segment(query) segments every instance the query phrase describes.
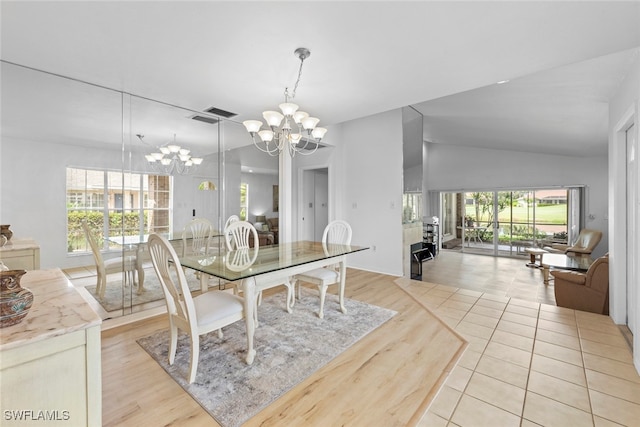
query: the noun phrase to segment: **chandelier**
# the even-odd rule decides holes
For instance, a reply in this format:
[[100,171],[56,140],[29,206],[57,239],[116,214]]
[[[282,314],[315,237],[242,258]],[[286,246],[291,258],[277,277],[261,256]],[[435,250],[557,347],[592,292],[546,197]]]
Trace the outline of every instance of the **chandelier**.
[[320,122],[318,118],[310,117],[308,113],[298,110],[299,106],[288,101],[294,98],[300,81],[304,60],[310,56],[310,51],[305,48],[298,48],[293,52],[300,60],[300,66],[297,79],[292,94],[286,87],[284,94],[285,102],[279,105],[281,112],[275,111],[263,111],[263,117],[267,125],[267,129],[262,129],[263,122],[259,120],[245,120],[243,124],[251,136],[255,146],[260,150],[272,156],[276,156],[284,150],[288,150],[292,157],[297,153],[304,155],[312,154],[317,150],[319,143],[326,133],[327,129],[315,126]]
[[[172,142],[156,148],[158,150],[145,155],[148,164],[153,171],[169,175],[176,174],[185,175],[195,170],[197,166],[203,162],[203,158],[194,157],[190,154],[190,150],[177,145],[176,140],[176,134]],[[136,136],[143,142],[144,135],[138,134]]]

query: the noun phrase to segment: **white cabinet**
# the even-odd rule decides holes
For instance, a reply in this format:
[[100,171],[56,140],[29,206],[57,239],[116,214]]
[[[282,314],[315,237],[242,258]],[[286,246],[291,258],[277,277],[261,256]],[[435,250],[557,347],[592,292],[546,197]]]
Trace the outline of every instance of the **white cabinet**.
[[13,238],[4,245],[6,246],[0,247],[0,260],[12,270],[36,270],[40,268],[40,249],[36,241],[32,239],[17,239]]
[[98,426],[102,424],[101,403],[101,345],[100,330],[101,320],[69,282],[59,269],[30,271],[22,277],[21,285],[34,293],[34,303],[29,313],[20,324],[0,329],[0,401],[2,426],[56,425],[61,426]]

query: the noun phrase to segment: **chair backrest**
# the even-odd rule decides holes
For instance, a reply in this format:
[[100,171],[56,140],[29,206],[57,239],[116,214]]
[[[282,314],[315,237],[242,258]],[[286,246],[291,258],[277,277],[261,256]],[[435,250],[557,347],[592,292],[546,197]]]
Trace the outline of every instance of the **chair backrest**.
[[567,251],[569,252],[573,250],[576,250],[582,253],[591,253],[595,248],[600,241],[602,237],[602,232],[598,230],[588,229],[582,229],[576,241]]
[[213,226],[208,220],[201,218],[196,218],[192,220],[184,227],[182,236],[183,242],[183,250],[182,255],[185,256],[190,254],[203,255],[207,255],[209,251],[209,248],[213,232]]
[[340,220],[334,220],[327,225],[324,230],[322,240],[323,244],[342,244],[349,245],[351,242],[352,234],[352,230],[350,226],[346,221]]
[[86,220],[82,220],[81,225],[84,231],[87,240],[91,248],[96,266],[99,269],[104,269],[104,260],[101,253],[100,249],[94,236],[90,229]]
[[225,237],[225,246],[226,244],[228,250],[232,250],[234,248],[229,248],[228,244],[227,243],[227,238],[228,234],[227,230],[230,224],[240,221],[239,217],[236,215],[231,215],[226,221],[224,226],[223,233]]
[[229,216],[225,223],[224,227],[225,231],[226,229],[231,223],[235,222],[240,221],[239,217],[236,215],[232,215],[230,216]]
[[246,221],[237,221],[231,223],[225,230],[224,234],[226,245],[228,250],[241,249],[250,248],[250,236],[252,236],[255,246],[258,247],[259,243],[257,231],[253,225]]
[[147,247],[148,247],[154,269],[162,287],[169,315],[179,319],[193,331],[197,325],[195,311],[195,307],[185,275],[173,246],[163,237],[154,233],[149,236]]
[[600,292],[607,292],[609,285],[609,258],[607,254],[595,260],[586,273],[586,281],[584,285]]

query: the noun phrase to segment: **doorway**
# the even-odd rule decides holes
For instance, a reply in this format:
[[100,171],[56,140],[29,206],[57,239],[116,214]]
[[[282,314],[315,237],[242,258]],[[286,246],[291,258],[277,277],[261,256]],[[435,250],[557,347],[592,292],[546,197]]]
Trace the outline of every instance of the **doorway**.
[[300,219],[299,227],[301,240],[321,241],[324,230],[328,223],[329,201],[328,168],[324,167],[322,168],[303,170],[302,175],[299,215]]

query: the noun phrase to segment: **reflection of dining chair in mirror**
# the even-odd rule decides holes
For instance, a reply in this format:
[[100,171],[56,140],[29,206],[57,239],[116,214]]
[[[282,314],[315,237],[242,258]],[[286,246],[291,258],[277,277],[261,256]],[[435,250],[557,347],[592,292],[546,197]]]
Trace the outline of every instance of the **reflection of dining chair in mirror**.
[[[213,226],[208,220],[201,218],[192,219],[184,228],[182,235],[182,256],[184,257],[190,255],[203,256],[209,254],[211,241],[213,232]],[[195,273],[198,278],[200,273]]]
[[144,290],[143,286],[144,274],[142,270],[142,266],[137,264],[137,257],[134,255],[128,255],[111,258],[105,260],[98,245],[95,237],[90,229],[85,219],[81,224],[88,242],[91,248],[96,266],[97,274],[96,295],[103,300],[107,284],[107,275],[114,273],[125,273],[125,283],[135,284],[135,273],[138,272],[138,294]]
[[257,257],[258,253],[259,247],[253,248],[247,248],[239,249],[232,251],[228,252],[225,260],[225,264],[228,269],[232,271],[237,272],[242,271],[250,267],[255,261]]
[[209,255],[211,240],[213,232],[213,226],[208,220],[201,218],[196,218],[192,220],[184,227],[182,235],[183,245],[182,256],[193,255]]
[[166,239],[156,234],[149,236],[148,246],[154,268],[162,287],[169,317],[170,331],[170,339],[168,356],[170,366],[174,363],[177,347],[178,329],[181,329],[190,335],[191,353],[189,372],[187,379],[190,384],[195,380],[199,356],[199,336],[217,330],[219,339],[223,336],[221,328],[244,319],[244,303],[242,298],[224,291],[214,290],[192,297],[187,281],[174,248]]
[[[298,299],[300,299],[300,285],[298,281],[313,284],[317,286],[320,294],[320,304],[318,316],[323,319],[323,314],[324,302],[328,286],[340,283],[341,279],[339,265],[335,264],[330,266],[314,269],[295,276],[294,285],[298,284]],[[331,244],[351,245],[352,231],[350,226],[347,222],[340,220],[336,220],[329,223],[326,227],[323,233],[322,242],[325,253],[331,253]]]

